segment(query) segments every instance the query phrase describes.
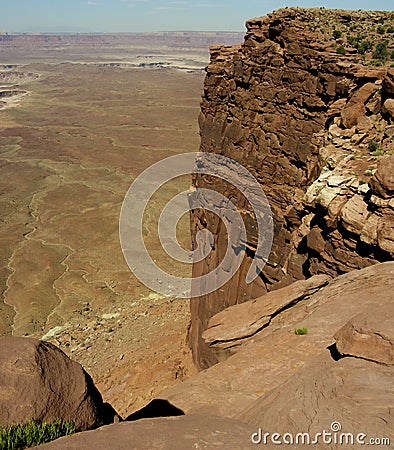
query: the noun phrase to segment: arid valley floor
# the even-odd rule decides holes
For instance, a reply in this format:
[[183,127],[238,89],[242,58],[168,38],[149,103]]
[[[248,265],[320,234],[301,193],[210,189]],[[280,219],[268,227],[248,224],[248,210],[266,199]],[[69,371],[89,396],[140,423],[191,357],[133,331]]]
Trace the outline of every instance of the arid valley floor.
[[[184,379],[194,372],[186,342],[189,313],[188,301],[163,297],[151,292],[134,278],[123,258],[118,235],[119,214],[123,199],[133,179],[153,163],[172,154],[199,150],[198,115],[204,73],[201,69],[208,61],[207,44],[228,39],[233,43],[236,35],[200,38],[199,48],[185,47],[180,54],[169,45],[163,50],[154,52],[156,35],[145,53],[140,43],[137,51],[126,39],[119,44],[88,43],[62,42],[62,46],[35,37],[14,42],[0,42],[0,83],[2,92],[15,92],[3,94],[0,112],[0,334],[44,338],[58,346],[88,371],[104,397],[123,417],[141,407],[166,387]],[[147,217],[147,244],[155,257],[157,240],[152,220]],[[162,195],[152,203],[153,212],[167,195],[172,194],[189,180],[164,188]],[[189,225],[186,216],[178,231],[187,245]],[[163,68],[163,63],[178,67],[181,60],[182,68]],[[187,274],[188,267],[174,268]],[[153,61],[152,67],[143,67],[146,61]],[[187,61],[186,53],[193,55]]]

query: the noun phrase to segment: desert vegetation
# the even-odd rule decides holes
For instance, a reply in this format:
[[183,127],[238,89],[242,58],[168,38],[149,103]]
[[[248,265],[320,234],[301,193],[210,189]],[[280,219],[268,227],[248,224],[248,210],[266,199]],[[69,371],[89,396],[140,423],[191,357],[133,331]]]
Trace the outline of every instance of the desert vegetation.
[[21,424],[6,426],[0,426],[0,450],[18,450],[43,444],[64,436],[68,436],[75,433],[75,425],[70,421],[63,422],[59,419],[49,423],[42,423],[32,420],[25,424]]

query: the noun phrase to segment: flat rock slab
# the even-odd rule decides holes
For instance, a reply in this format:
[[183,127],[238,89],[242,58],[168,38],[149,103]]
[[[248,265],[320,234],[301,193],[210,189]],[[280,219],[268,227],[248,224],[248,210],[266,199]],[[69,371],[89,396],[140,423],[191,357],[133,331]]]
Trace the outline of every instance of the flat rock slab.
[[253,427],[233,420],[221,417],[194,415],[186,416],[149,419],[144,419],[134,422],[125,422],[111,425],[94,430],[59,439],[41,447],[44,450],[135,450],[182,450],[203,449],[210,450],[218,448],[237,450],[242,450],[255,447],[250,440],[254,431]]
[[226,348],[236,345],[238,340],[248,338],[258,332],[272,320],[270,319],[285,308],[289,307],[309,297],[320,288],[328,283],[330,277],[323,275],[317,275],[307,280],[301,280],[281,289],[270,292],[263,296],[250,301],[232,306],[217,314],[209,321],[208,328],[203,334],[203,338],[210,346]]

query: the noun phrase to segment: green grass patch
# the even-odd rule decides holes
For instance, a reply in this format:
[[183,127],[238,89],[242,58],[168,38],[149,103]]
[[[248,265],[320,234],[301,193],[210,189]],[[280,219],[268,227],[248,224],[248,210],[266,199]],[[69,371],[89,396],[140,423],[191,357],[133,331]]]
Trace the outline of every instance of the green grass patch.
[[61,437],[73,434],[76,430],[73,422],[69,421],[63,422],[59,419],[49,423],[43,423],[32,420],[23,425],[12,425],[4,427],[0,427],[0,450],[16,450],[39,445],[46,443]]
[[308,328],[306,327],[302,327],[300,328],[296,328],[295,330],[295,334],[298,335],[306,335],[308,331]]

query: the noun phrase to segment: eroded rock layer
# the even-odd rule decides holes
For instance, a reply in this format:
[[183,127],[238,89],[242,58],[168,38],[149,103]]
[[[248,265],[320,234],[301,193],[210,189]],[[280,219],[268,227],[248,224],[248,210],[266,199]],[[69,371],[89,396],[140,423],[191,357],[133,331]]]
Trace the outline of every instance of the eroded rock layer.
[[[271,253],[262,273],[253,283],[246,284],[245,276],[256,249],[258,237],[248,203],[243,195],[227,183],[205,176],[195,177],[195,187],[218,190],[233,201],[241,211],[247,228],[247,256],[237,274],[221,289],[191,301],[192,324],[189,337],[196,364],[203,369],[217,362],[217,358],[203,341],[201,337],[211,317],[228,306],[243,302],[310,276],[324,273],[332,276],[392,259],[394,255],[392,236],[394,223],[393,206],[392,172],[386,167],[392,167],[394,69],[389,67],[389,56],[394,44],[389,26],[393,19],[392,13],[289,9],[278,10],[271,15],[248,21],[244,44],[236,47],[211,47],[211,63],[207,69],[200,117],[201,151],[222,154],[239,162],[251,172],[262,186],[269,201],[274,221],[274,239]],[[220,262],[226,250],[226,234],[222,222],[213,214],[198,209],[192,215],[192,235],[205,228],[211,231],[214,237],[214,251],[210,257],[194,265],[194,277],[211,272]],[[367,39],[363,31],[369,30]]]

